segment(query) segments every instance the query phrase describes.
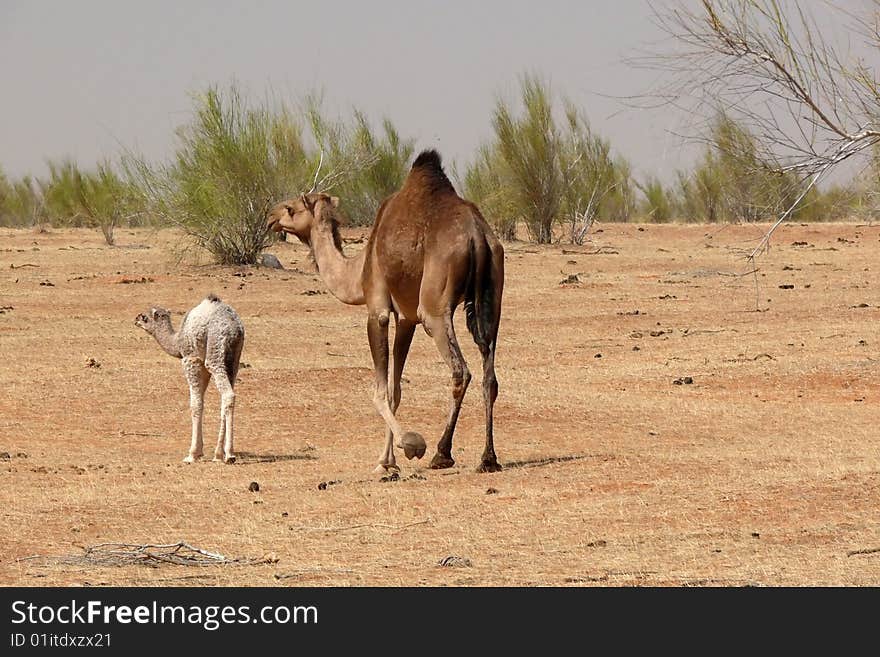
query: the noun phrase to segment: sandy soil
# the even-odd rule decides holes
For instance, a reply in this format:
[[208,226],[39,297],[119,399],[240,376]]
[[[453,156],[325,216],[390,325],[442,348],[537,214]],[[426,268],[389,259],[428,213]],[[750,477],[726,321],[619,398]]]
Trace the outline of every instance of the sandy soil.
[[[430,440],[423,461],[403,461],[400,481],[384,483],[371,473],[383,442],[383,424],[373,408],[364,308],[343,306],[325,291],[300,244],[278,244],[272,249],[288,270],[223,268],[175,258],[179,233],[119,230],[117,247],[105,246],[99,233],[86,230],[0,231],[0,584],[7,585],[690,585],[880,585],[880,378],[879,225],[784,226],[754,277],[742,255],[767,227],[607,225],[584,247],[507,244],[507,279],[498,360],[497,448],[504,472],[475,474],[484,436],[478,353],[457,316],[464,352],[475,374],[456,433],[455,468],[441,472],[426,469],[446,415],[451,380],[432,343],[419,331],[407,365],[400,419]],[[187,388],[179,365],[133,324],[134,316],[154,304],[172,308],[175,322],[210,291],[238,309],[248,330],[235,415],[238,465],[184,464],[190,429]],[[169,564],[100,566],[83,559],[84,548],[106,542],[154,544],[182,541],[242,562],[204,568]],[[207,396],[205,429],[209,446],[217,429],[218,397],[213,387]]]

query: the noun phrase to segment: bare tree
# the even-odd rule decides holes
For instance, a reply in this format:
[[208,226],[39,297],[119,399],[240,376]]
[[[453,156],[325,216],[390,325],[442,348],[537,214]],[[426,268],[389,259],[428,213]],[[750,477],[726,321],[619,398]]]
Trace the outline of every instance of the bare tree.
[[[757,155],[765,167],[778,173],[797,173],[802,182],[801,192],[782,213],[751,254],[751,259],[765,250],[775,229],[787,219],[809,193],[836,165],[858,154],[869,154],[872,146],[880,141],[880,87],[872,67],[837,44],[823,22],[821,26],[804,4],[780,0],[700,0],[698,7],[681,3],[668,10],[655,10],[655,19],[675,44],[672,50],[638,60],[643,65],[657,66],[672,72],[672,82],[660,93],[662,99],[694,111],[699,108],[735,113],[758,138],[761,150]],[[872,0],[870,10],[860,15],[829,3],[826,9],[847,22],[848,32],[862,38],[870,52],[880,54],[880,0]]]

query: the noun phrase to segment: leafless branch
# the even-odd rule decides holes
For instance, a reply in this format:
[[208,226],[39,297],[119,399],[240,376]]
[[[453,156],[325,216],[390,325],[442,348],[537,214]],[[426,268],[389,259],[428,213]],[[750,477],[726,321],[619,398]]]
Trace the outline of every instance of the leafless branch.
[[[785,207],[766,235],[748,257],[750,261],[766,250],[773,232],[792,215],[808,194],[835,166],[880,144],[880,87],[875,70],[836,41],[829,27],[841,21],[817,21],[813,12],[821,11],[849,19],[849,33],[862,35],[866,47],[875,55],[880,49],[880,3],[874,2],[871,12],[856,13],[830,3],[809,6],[789,0],[700,0],[698,7],[683,2],[663,10],[654,9],[654,19],[668,37],[664,50],[630,59],[637,66],[661,69],[668,74],[664,84],[649,96],[694,115],[734,114],[758,139],[758,161],[766,170],[798,176],[801,191],[795,202]],[[706,136],[689,135],[701,140]]]
[[850,551],[847,554],[847,556],[866,555],[880,553],[880,547],[876,548],[869,548]]
[[323,164],[324,158],[324,151],[323,147],[320,151],[320,157],[318,165],[316,169],[312,186],[308,193],[312,193],[318,190],[318,177]]

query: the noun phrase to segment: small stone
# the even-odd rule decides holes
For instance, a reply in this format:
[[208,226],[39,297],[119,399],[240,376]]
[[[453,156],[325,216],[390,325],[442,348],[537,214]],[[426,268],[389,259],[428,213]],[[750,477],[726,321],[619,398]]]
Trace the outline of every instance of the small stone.
[[248,485],[248,490],[251,492],[259,492],[260,490],[260,486],[258,482],[254,481],[253,481]]
[[498,494],[499,493],[498,489],[490,487],[489,489],[488,487],[485,494],[488,495]]
[[262,253],[260,256],[259,263],[262,267],[277,269],[284,269],[283,265],[275,255],[268,253]]
[[438,566],[443,567],[472,567],[472,563],[470,559],[451,555],[442,558],[438,562]]

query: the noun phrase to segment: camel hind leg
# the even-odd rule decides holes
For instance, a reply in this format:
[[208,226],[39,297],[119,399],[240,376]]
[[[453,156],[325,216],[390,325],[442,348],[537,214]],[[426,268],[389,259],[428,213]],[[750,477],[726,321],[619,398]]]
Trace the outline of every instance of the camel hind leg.
[[424,328],[433,339],[438,350],[452,372],[452,396],[451,405],[446,427],[437,447],[437,451],[431,462],[430,467],[434,469],[448,468],[454,465],[452,454],[453,437],[463,398],[471,380],[471,375],[460,349],[454,330],[452,310],[440,317],[434,316],[427,316],[423,318]]
[[498,385],[495,373],[494,363],[496,342],[494,338],[487,346],[479,345],[483,362],[483,379],[482,383],[485,413],[486,431],[486,441],[480,464],[477,469],[478,472],[496,472],[503,469],[498,462],[494,447],[493,416],[494,406],[498,393]]
[[494,447],[494,431],[493,418],[494,406],[498,393],[498,384],[495,372],[495,355],[501,312],[504,275],[504,264],[503,247],[499,244],[487,244],[490,253],[483,253],[482,258],[475,261],[473,286],[469,291],[465,304],[468,321],[468,327],[481,353],[483,366],[483,377],[482,384],[485,414],[485,430],[486,434],[485,447],[477,472],[495,472],[502,469],[498,462]]
[[230,464],[235,463],[236,458],[233,447],[235,394],[232,383],[224,370],[212,372],[212,377],[220,395],[220,419],[217,443],[214,454],[214,461],[222,461]]
[[206,359],[206,365],[209,370],[220,395],[220,417],[218,438],[214,454],[214,461],[223,461],[229,464],[235,463],[236,459],[234,451],[234,418],[235,398],[234,385],[238,369],[241,345],[229,346],[224,341],[220,341],[213,349],[209,347],[210,351]]

